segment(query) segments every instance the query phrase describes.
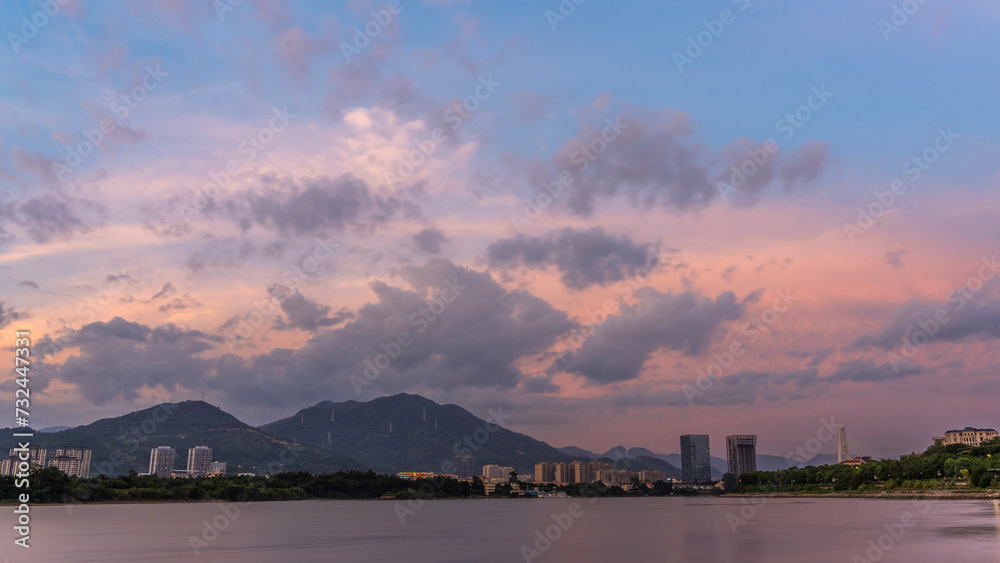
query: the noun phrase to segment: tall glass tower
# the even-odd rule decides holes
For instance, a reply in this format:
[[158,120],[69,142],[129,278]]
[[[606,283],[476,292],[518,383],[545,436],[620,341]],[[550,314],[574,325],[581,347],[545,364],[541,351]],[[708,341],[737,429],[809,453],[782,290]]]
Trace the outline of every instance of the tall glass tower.
[[680,439],[681,449],[682,481],[711,481],[711,467],[710,462],[709,435],[682,435]]

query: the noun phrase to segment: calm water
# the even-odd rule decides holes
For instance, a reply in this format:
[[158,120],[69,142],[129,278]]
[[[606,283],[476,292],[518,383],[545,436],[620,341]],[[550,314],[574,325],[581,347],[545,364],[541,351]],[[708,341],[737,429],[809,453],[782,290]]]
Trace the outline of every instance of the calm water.
[[[738,499],[607,499],[592,499],[456,500],[426,502],[401,523],[393,501],[314,501],[249,504],[231,522],[218,504],[97,505],[33,508],[31,556],[11,547],[13,539],[9,525],[3,525],[1,551],[11,563],[23,561],[169,561],[196,560],[189,536],[203,537],[204,520],[215,521],[223,531],[200,548],[199,561],[269,562],[301,561],[512,562],[529,560],[545,562],[632,561],[739,562],[870,561],[868,551],[881,542],[870,554],[880,561],[1000,562],[1000,501],[926,502],[855,499],[770,499],[753,511]],[[551,514],[566,514],[561,520],[565,531],[554,522]],[[557,540],[537,540],[546,531]],[[583,511],[568,512],[575,501]],[[4,505],[0,510],[7,514],[14,509]],[[525,554],[522,545],[537,550]]]

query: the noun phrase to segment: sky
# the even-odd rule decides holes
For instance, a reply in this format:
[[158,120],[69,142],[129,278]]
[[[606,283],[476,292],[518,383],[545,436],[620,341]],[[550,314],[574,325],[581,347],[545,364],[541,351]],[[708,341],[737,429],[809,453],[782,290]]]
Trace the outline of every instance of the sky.
[[845,425],[853,453],[884,457],[923,450],[947,429],[997,426],[1000,272],[998,63],[993,59],[1000,8],[986,0],[810,3],[760,0],[647,2],[410,0],[288,3],[261,1],[4,2],[0,19],[0,329],[6,353],[14,355],[15,330],[31,331],[32,415],[38,426],[82,424],[163,402],[202,398],[253,424],[266,423],[323,400],[361,401],[404,391],[459,405],[482,417],[497,407],[510,415],[507,426],[559,447],[572,445],[600,452],[621,445],[675,453],[681,434],[709,434],[717,456],[728,434],[758,434],[758,452],[781,456],[818,438],[824,454],[837,451],[824,427]]

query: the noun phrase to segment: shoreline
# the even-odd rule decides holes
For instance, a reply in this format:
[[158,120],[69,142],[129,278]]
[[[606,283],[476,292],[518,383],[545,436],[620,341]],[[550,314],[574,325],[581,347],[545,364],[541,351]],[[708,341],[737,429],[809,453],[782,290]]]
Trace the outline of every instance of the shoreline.
[[887,491],[851,492],[842,491],[826,493],[802,492],[745,493],[728,493],[721,497],[755,498],[856,498],[879,499],[915,499],[938,500],[993,500],[1000,499],[1000,490],[994,489],[978,491],[966,491],[947,489],[930,489],[915,491]]
[[[834,498],[841,499],[845,498],[895,500],[919,499],[930,500],[1000,500],[1000,490],[964,491],[940,489],[917,491],[869,492],[842,492],[819,493],[801,492],[745,493],[729,493],[721,495],[697,495],[693,496],[677,495],[656,498],[760,498],[806,498],[813,499]],[[347,499],[319,498],[291,500],[234,501],[213,499],[197,500],[154,500],[118,501],[108,500],[71,503],[32,503],[31,506],[69,506],[92,505],[148,504],[190,504],[213,503],[230,503],[234,502],[253,503],[319,501],[331,502],[344,501],[405,501],[410,499],[369,498]],[[446,500],[527,500],[525,499],[509,499],[505,497],[474,497],[468,498],[424,499],[425,501]],[[17,506],[17,501],[0,501],[0,506]],[[590,499],[595,497],[590,496],[568,497],[568,499]],[[601,498],[633,498],[631,497],[597,497]],[[653,498],[651,497],[633,497],[637,498]]]

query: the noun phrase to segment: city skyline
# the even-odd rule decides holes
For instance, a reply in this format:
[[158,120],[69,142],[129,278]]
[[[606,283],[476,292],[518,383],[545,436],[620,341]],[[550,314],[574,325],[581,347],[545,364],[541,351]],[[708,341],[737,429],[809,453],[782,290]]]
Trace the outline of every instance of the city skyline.
[[[678,434],[709,433],[712,451],[724,451],[721,437],[739,431],[760,436],[759,450],[780,455],[814,437],[826,419],[850,428],[857,451],[879,457],[922,450],[947,428],[998,427],[991,399],[995,395],[1000,292],[995,149],[1000,119],[987,109],[1000,80],[960,53],[988,52],[1000,8],[983,0],[923,7],[896,31],[883,28],[893,8],[861,0],[818,6],[723,1],[730,15],[700,4],[582,3],[563,22],[538,6],[424,0],[371,20],[385,3],[241,5],[219,16],[210,5],[180,9],[170,2],[122,8],[71,3],[33,36],[14,41],[0,71],[17,78],[0,89],[6,119],[0,139],[0,328],[32,334],[32,422],[70,426],[144,406],[201,396],[256,425],[320,400],[365,400],[405,390],[480,413],[501,407],[512,415],[506,426],[555,445],[603,451],[626,441],[632,427],[649,426],[640,447],[673,452]],[[10,32],[17,34],[38,7],[11,8]]]

